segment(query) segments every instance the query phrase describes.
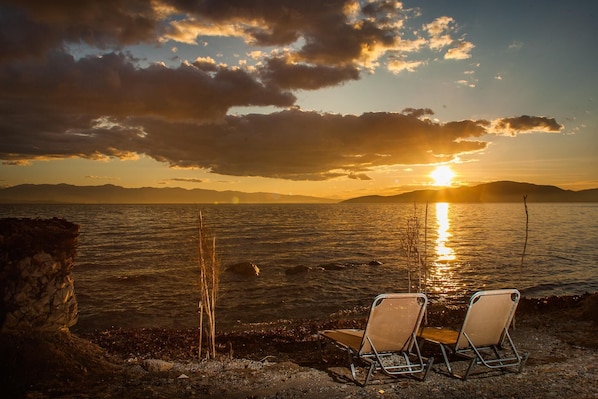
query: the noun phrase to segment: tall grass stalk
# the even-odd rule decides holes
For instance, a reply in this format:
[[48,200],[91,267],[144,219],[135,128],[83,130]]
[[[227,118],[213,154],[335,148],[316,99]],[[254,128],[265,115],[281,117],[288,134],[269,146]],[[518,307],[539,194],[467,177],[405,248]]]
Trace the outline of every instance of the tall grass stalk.
[[[407,261],[408,269],[409,293],[414,287],[418,292],[427,293],[427,277],[428,273],[426,260],[427,254],[427,216],[428,204],[426,204],[426,208],[424,228],[424,254],[420,250],[421,223],[416,204],[414,204],[414,210],[413,215],[407,218],[401,237],[401,252]],[[413,274],[417,274],[417,281],[416,288],[412,278]]]
[[525,239],[524,244],[521,260],[521,266],[523,266],[524,260],[526,254],[526,250],[528,241],[529,227],[529,214],[526,200],[528,195],[524,195],[523,198],[524,205],[526,217]]
[[200,296],[198,305],[199,317],[199,334],[198,357],[202,358],[202,349],[205,342],[205,358],[215,358],[216,354],[216,321],[215,312],[218,289],[219,285],[220,263],[216,251],[216,239],[212,234],[210,230],[205,226],[202,213],[200,212],[198,218],[198,238],[197,242],[199,270],[200,274],[199,279]]

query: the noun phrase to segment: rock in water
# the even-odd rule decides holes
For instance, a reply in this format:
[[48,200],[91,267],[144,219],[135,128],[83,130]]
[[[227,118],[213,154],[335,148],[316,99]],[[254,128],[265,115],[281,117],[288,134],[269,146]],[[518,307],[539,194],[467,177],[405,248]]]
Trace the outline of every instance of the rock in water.
[[293,275],[311,272],[313,270],[311,267],[303,265],[297,265],[299,266],[292,267],[285,270],[285,274],[288,275]]
[[249,276],[259,276],[260,270],[258,266],[253,263],[249,262],[243,262],[235,264],[228,267],[227,270],[236,274],[244,275]]

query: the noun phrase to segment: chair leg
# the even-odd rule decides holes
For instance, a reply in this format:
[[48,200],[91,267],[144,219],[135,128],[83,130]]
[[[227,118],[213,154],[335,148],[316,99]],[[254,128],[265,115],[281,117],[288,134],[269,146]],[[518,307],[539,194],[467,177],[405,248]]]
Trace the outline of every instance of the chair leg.
[[444,346],[445,345],[443,345],[439,343],[439,346],[441,350],[445,364],[447,368],[448,373],[452,376],[455,376],[451,367],[448,357],[447,352]]
[[369,368],[365,379],[362,385],[364,387],[366,386],[370,379],[376,367],[376,363],[372,363]]
[[[467,378],[471,370],[475,364],[477,359],[475,355],[469,365],[467,370],[464,376],[457,374],[451,366],[449,358],[448,349],[443,344],[439,343],[439,346],[441,350],[446,368],[449,375],[451,377],[463,380]],[[451,355],[456,356],[452,352]]]
[[529,356],[529,353],[527,352],[525,352],[521,358],[521,361],[517,371],[517,373],[521,373]]
[[463,381],[467,380],[468,377],[471,371],[476,363],[477,358],[478,357],[474,356],[469,364],[467,369],[465,373],[461,378]]
[[362,387],[366,386],[374,372],[376,368],[377,363],[375,361],[371,362],[364,380],[363,382],[360,382],[357,375],[357,367],[355,363],[355,358],[350,350],[347,351],[348,357],[350,370],[352,379],[355,384]]
[[[419,364],[422,364],[424,368],[423,367],[422,373],[423,371],[423,376],[421,377],[421,381],[425,381],[431,369],[434,362],[434,357],[430,357],[425,365],[423,365],[424,359],[422,356],[422,350],[425,340],[423,339],[418,342],[417,338],[413,333],[413,341],[415,344],[416,354]],[[408,355],[404,354],[407,362],[409,362]]]
[[426,380],[434,362],[434,357],[430,357],[425,367],[423,377],[422,375],[421,381],[425,381]]
[[353,360],[353,356],[350,350],[348,348],[347,353],[348,359],[350,367],[350,370],[352,378],[355,383],[358,383],[357,376],[356,368]]

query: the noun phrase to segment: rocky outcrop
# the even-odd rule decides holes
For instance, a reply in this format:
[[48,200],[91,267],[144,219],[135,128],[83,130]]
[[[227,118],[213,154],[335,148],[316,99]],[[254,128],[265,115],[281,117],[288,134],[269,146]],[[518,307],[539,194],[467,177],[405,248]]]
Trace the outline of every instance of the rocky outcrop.
[[79,226],[58,218],[42,220],[8,218],[0,220],[0,332],[29,331],[55,331],[73,326],[77,322],[78,308],[71,271],[74,265]]

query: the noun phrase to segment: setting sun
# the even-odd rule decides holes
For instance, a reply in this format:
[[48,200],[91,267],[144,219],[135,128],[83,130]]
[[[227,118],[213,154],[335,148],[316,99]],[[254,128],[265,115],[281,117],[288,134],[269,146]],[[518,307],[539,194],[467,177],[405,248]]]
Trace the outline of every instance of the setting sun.
[[452,180],[455,175],[453,171],[447,166],[438,166],[430,173],[430,177],[434,180],[433,185],[438,186],[451,186]]

